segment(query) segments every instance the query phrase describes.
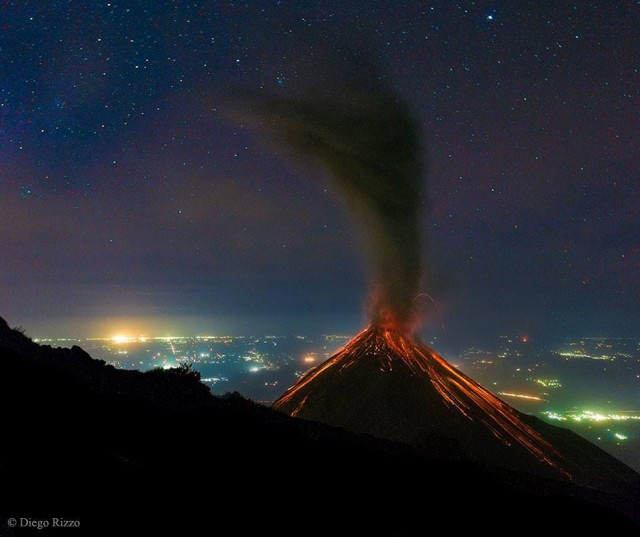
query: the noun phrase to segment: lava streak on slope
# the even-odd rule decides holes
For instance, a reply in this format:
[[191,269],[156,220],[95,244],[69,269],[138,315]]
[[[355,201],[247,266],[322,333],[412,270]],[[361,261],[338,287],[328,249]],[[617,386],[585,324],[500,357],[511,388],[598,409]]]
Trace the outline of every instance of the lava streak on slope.
[[[487,443],[486,435],[472,429],[485,429],[505,447],[519,446],[531,456],[566,477],[571,477],[562,457],[542,435],[522,419],[520,413],[452,366],[421,342],[383,327],[369,326],[332,357],[305,375],[273,404],[275,408],[291,415],[325,422],[419,445],[420,440],[416,435],[422,432],[433,435],[448,430],[464,432],[463,439],[470,437],[469,442],[461,441],[464,450],[484,435],[484,440],[479,445]],[[382,377],[396,377],[402,387],[399,393],[391,388],[396,382],[387,383]],[[404,401],[398,412],[393,409],[399,399]]]

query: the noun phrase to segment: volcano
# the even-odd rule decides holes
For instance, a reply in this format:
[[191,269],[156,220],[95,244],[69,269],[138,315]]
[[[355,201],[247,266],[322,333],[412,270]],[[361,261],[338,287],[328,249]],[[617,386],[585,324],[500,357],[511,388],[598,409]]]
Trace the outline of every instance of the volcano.
[[594,485],[606,482],[635,481],[638,474],[616,459],[570,431],[552,426],[516,410],[450,364],[419,340],[385,327],[371,325],[325,362],[305,374],[273,404],[274,408],[291,416],[325,423],[356,432],[410,444],[436,457],[451,458],[464,457],[487,466]]
[[423,264],[422,253],[429,240],[423,234],[421,219],[428,207],[428,165],[419,118],[414,107],[399,94],[379,55],[359,40],[356,46],[347,41],[311,43],[301,56],[295,89],[284,88],[276,93],[239,90],[227,101],[242,125],[246,121],[269,142],[294,155],[298,162],[320,167],[340,195],[360,231],[369,262],[370,281],[368,297],[370,326],[330,359],[309,372],[274,403],[274,408],[287,414],[410,445],[435,457],[469,459],[489,466],[583,483],[635,480],[638,476],[623,464],[576,435],[522,414],[456,369],[412,335],[426,313],[425,291],[433,286],[431,267]]

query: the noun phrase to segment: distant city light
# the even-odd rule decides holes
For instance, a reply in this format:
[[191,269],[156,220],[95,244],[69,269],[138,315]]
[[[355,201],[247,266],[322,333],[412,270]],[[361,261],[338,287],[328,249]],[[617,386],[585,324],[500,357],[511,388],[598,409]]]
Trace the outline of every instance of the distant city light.
[[623,441],[628,439],[628,436],[625,435],[620,433],[614,433],[614,436],[615,438]]
[[212,383],[214,384],[220,382],[228,382],[228,378],[224,377],[209,377],[205,378],[202,378],[201,381],[207,383]]
[[572,412],[544,411],[546,412],[541,413],[551,420],[564,421],[571,420],[580,422],[581,420],[597,422],[617,421],[640,420],[640,414],[631,413],[625,414],[604,414],[592,411]]
[[559,381],[558,379],[536,379],[535,382],[541,385],[546,388],[558,388],[562,387],[562,385]]
[[592,355],[580,350],[576,351],[566,351],[558,352],[558,355],[563,357],[566,359],[589,359],[596,360],[611,361],[615,360],[615,356],[605,355]]

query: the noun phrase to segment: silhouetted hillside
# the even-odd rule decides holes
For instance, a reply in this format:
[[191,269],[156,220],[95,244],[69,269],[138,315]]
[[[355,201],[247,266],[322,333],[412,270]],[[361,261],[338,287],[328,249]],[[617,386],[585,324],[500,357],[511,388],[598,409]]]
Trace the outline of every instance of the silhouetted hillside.
[[[3,431],[0,447],[0,535],[150,535],[157,532],[180,535],[277,533],[281,535],[411,535],[432,533],[435,519],[459,532],[486,528],[499,533],[512,530],[514,520],[532,531],[567,530],[637,532],[632,520],[604,505],[615,506],[630,513],[637,490],[628,487],[618,495],[521,474],[489,472],[462,458],[460,451],[443,440],[427,457],[408,446],[285,416],[235,395],[222,398],[212,396],[194,373],[187,370],[156,371],[144,373],[116,369],[92,358],[79,348],[61,349],[39,346],[0,320],[0,409]],[[8,518],[50,519],[54,517],[80,520],[81,529],[8,529]]]

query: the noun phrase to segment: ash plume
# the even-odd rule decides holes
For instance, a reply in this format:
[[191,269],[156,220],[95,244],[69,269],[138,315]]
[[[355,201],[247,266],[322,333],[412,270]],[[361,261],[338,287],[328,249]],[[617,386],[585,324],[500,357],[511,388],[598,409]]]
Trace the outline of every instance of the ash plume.
[[295,154],[322,166],[345,200],[364,237],[371,271],[370,313],[372,324],[388,326],[409,334],[418,320],[414,302],[419,290],[421,271],[420,211],[423,205],[423,173],[422,150],[418,123],[407,105],[393,88],[387,75],[374,57],[368,57],[360,51],[347,50],[343,47],[338,54],[309,54],[295,70],[297,76],[292,87],[274,93],[237,91],[234,98],[234,108],[257,127],[270,142],[274,141]]

